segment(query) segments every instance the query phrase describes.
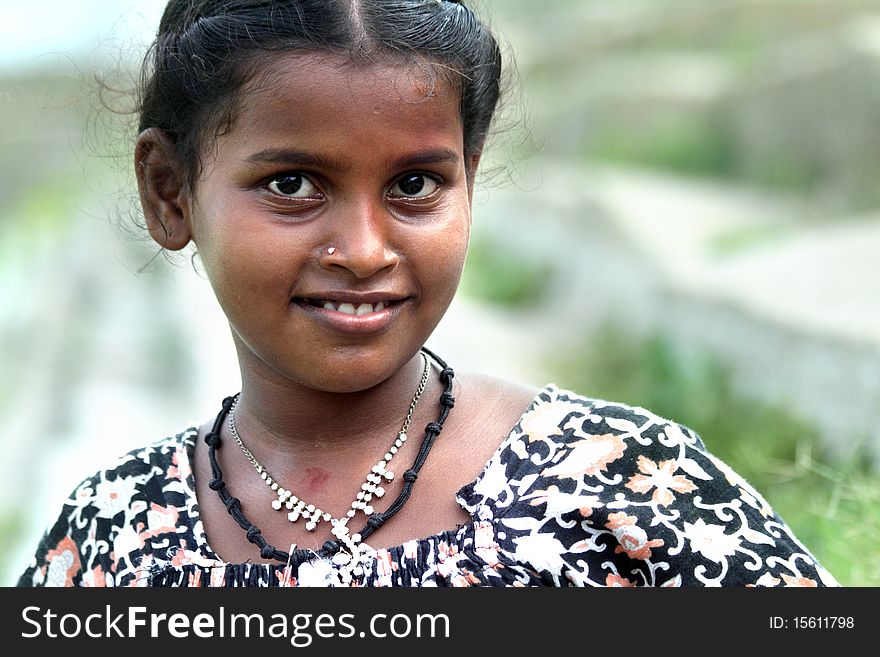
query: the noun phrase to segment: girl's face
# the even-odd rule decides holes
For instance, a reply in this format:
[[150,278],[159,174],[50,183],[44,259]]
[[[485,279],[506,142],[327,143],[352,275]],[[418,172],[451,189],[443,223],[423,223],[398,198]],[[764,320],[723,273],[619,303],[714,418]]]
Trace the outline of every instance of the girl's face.
[[188,213],[190,230],[217,297],[230,322],[243,369],[321,390],[347,392],[366,389],[387,379],[415,354],[439,322],[455,293],[464,264],[469,237],[471,197],[468,174],[477,164],[465,161],[459,99],[451,85],[416,68],[381,62],[357,66],[327,55],[284,54],[272,61],[243,94],[233,125],[203,154],[204,168],[196,182]]

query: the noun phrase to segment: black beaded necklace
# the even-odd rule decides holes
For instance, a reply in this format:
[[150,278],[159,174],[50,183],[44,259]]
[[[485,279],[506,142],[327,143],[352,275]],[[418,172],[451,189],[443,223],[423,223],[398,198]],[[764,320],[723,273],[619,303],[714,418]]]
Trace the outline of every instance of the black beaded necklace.
[[[209,488],[216,491],[232,517],[245,532],[248,541],[260,548],[260,556],[264,559],[273,559],[286,564],[299,564],[317,557],[330,558],[342,549],[338,541],[328,540],[319,551],[296,549],[292,554],[280,550],[267,543],[261,534],[261,530],[248,520],[241,510],[241,501],[229,493],[216,457],[216,450],[221,444],[220,433],[224,420],[232,407],[235,397],[231,396],[223,400],[222,408],[209,432],[204,439],[209,449],[208,454],[213,478],[209,482]],[[440,397],[440,412],[437,420],[427,424],[423,441],[411,468],[403,473],[404,486],[399,495],[385,512],[371,514],[360,533],[362,542],[392,517],[406,504],[418,475],[454,403],[452,392],[453,371],[446,362],[427,348],[422,347],[421,351],[432,358],[441,368],[440,377],[444,384],[444,390]]]

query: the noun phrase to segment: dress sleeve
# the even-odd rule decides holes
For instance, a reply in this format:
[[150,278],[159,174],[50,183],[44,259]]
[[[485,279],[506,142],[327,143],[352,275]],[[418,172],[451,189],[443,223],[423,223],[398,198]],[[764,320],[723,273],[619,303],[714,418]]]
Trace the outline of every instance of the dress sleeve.
[[512,446],[517,458],[507,461],[515,499],[496,518],[512,538],[511,549],[557,585],[610,586],[833,586],[837,583],[754,488],[706,449],[700,437],[691,430],[644,409],[603,401],[578,399],[576,394],[552,389],[543,407],[539,404],[520,423],[519,443]]
[[56,587],[79,586],[83,584],[83,557],[81,548],[84,538],[85,530],[76,530],[77,520],[81,516],[82,506],[76,502],[87,483],[83,482],[64,503],[62,509],[55,522],[46,529],[28,566],[18,579],[17,587]]
[[195,542],[191,518],[196,502],[191,482],[192,473],[188,451],[198,430],[192,427],[182,432],[135,449],[115,459],[79,484],[64,502],[56,521],[46,531],[31,562],[18,580],[18,586],[146,586],[149,582],[149,574],[156,562],[183,559]]

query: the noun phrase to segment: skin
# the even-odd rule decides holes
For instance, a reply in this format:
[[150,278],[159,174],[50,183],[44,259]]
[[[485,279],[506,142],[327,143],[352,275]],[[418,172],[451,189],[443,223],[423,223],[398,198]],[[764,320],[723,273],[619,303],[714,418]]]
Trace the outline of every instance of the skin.
[[[239,431],[251,451],[284,486],[336,516],[343,515],[365,475],[388,448],[401,425],[422,372],[419,350],[442,317],[457,289],[466,256],[471,222],[472,181],[480,156],[465,159],[457,93],[449,84],[416,67],[388,61],[359,65],[324,54],[275,54],[241,96],[234,123],[203,155],[203,167],[192,189],[163,132],[150,128],[138,138],[136,165],[140,193],[150,234],[161,246],[175,251],[194,241],[218,301],[228,318],[241,369],[243,391],[235,417]],[[479,374],[456,376],[456,404],[405,508],[367,541],[376,548],[434,534],[471,520],[453,499],[458,489],[475,478],[537,391]],[[329,536],[328,528],[311,534],[270,507],[272,495],[233,442],[225,426],[218,455],[227,485],[268,541],[277,546],[319,547]],[[398,300],[392,318],[379,330],[362,335],[341,331],[302,299],[325,296],[330,291],[389,294]],[[211,478],[204,442],[197,441],[195,475],[203,522],[212,548],[226,561],[261,560],[206,482]],[[425,424],[437,418],[441,386],[435,371],[415,414],[409,440],[391,464],[398,477],[375,507],[385,509],[403,486],[401,475],[417,454]],[[349,523],[354,531],[363,526],[363,515]]]

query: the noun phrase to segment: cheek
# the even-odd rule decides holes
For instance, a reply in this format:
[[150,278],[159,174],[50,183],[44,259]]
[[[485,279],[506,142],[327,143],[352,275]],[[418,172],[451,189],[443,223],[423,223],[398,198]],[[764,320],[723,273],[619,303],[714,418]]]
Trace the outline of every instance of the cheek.
[[464,266],[467,254],[469,242],[469,222],[461,222],[447,230],[427,247],[427,252],[422,261],[426,263],[425,275],[429,277],[437,291],[450,301],[458,286]]
[[240,220],[229,221],[226,215],[203,216],[196,245],[207,276],[218,300],[227,313],[243,307],[247,308],[260,299],[266,298],[266,292],[271,290],[272,298],[284,299],[282,293],[290,284],[291,268],[296,265],[296,259],[291,257],[289,244],[285,252],[281,247],[285,242],[269,231],[247,230],[240,214],[232,214]]

